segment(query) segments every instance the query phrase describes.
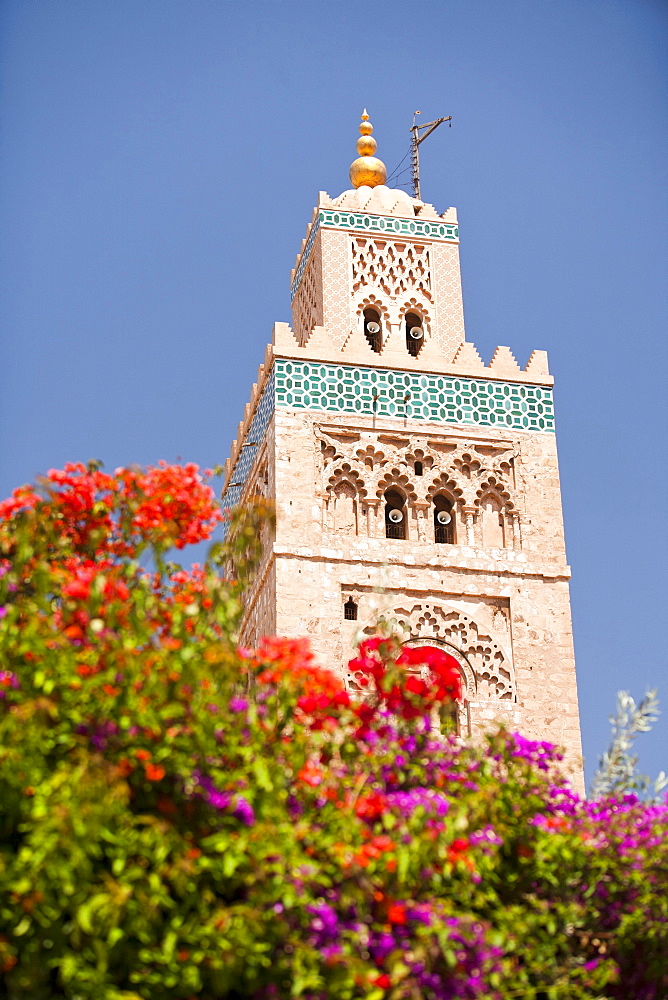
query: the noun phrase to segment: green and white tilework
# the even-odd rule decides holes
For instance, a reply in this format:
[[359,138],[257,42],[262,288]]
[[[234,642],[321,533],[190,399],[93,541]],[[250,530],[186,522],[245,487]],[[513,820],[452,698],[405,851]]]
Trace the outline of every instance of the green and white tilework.
[[431,240],[445,240],[451,242],[458,242],[458,228],[457,224],[415,219],[407,219],[390,216],[377,216],[362,212],[359,213],[335,210],[319,210],[318,221],[323,227],[339,228],[363,232],[384,233],[391,236],[404,236],[408,238],[427,238]]
[[275,360],[276,406],[295,409],[384,416],[395,416],[441,423],[492,426],[522,430],[554,432],[554,419],[552,389],[540,386],[371,368],[296,361]]
[[493,426],[531,431],[554,432],[552,389],[547,387],[390,370],[277,359],[264,389],[222,500],[223,509],[228,510],[239,502],[259,446],[264,437],[275,407],[337,413],[404,417],[437,423]]

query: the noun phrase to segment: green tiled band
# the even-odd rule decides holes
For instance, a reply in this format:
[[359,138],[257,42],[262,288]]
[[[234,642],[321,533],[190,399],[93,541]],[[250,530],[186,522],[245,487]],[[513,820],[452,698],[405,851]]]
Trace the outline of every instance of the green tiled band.
[[521,430],[554,432],[554,419],[552,389],[540,386],[369,368],[284,360],[275,361],[276,405],[289,408],[342,413],[405,417],[439,423],[496,426]]
[[398,235],[408,237],[423,237],[432,240],[445,240],[458,243],[458,225],[415,219],[406,219],[389,216],[377,216],[364,213],[356,213],[334,210],[319,210],[318,219],[321,226],[353,230],[365,232],[382,233],[392,236]]

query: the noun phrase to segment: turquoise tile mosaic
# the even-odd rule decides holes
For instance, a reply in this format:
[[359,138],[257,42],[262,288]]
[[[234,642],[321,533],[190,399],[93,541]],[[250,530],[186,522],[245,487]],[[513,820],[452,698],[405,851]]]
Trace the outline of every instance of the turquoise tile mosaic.
[[224,512],[234,507],[239,501],[249,472],[255,459],[258,448],[264,439],[269,422],[274,411],[275,387],[275,368],[268,379],[233,470],[228,487],[223,495],[221,505]]
[[355,213],[340,211],[319,210],[318,219],[321,225],[330,227],[410,237],[424,237],[433,240],[446,240],[452,242],[458,242],[458,225],[416,219],[412,220],[389,216],[378,216],[365,213]]
[[550,432],[554,431],[552,390],[545,387],[388,370],[277,359],[266,384],[222,500],[223,511],[229,510],[239,502],[247,478],[276,406],[298,410],[405,417],[439,423],[493,426],[522,430]]
[[452,424],[469,424],[549,432],[554,431],[553,397],[551,389],[539,386],[379,369],[295,361],[277,360],[274,366],[276,382],[276,406],[298,409],[343,413],[406,417],[413,419]]

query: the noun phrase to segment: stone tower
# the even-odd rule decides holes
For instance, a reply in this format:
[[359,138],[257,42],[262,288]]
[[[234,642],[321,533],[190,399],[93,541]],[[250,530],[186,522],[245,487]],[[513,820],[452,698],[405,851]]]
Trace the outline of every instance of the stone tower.
[[534,351],[522,370],[507,347],[498,347],[488,365],[465,338],[459,263],[459,232],[455,208],[439,215],[432,206],[386,186],[384,165],[376,158],[370,123],[364,116],[351,178],[355,186],[334,199],[321,191],[291,276],[293,326],[278,322],[226,466],[223,502],[228,508],[258,493],[276,501],[276,531],[266,539],[263,567],[246,604],[241,641],[252,646],[262,634],[309,636],[320,664],[345,672],[360,631],[371,631],[380,614],[397,622],[411,643],[441,644],[460,661],[465,694],[458,725],[465,738],[500,719],[527,736],[564,745],[572,769],[581,767],[580,733],[553,409],[551,378],[544,351]]

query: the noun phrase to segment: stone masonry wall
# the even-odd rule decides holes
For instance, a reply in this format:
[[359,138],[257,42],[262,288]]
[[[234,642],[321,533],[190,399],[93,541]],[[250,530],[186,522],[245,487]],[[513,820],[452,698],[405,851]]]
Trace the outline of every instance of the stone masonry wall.
[[[412,639],[433,639],[461,650],[472,735],[501,718],[531,737],[563,744],[575,773],[582,766],[568,589],[569,570],[565,558],[555,435],[474,427],[427,427],[420,421],[370,418],[287,410],[279,408],[275,417],[275,495],[277,499],[275,578],[267,576],[267,595],[275,585],[277,633],[293,636],[309,635],[320,663],[345,672],[356,638],[382,614],[409,628]],[[428,498],[437,482],[454,498],[455,544],[434,544]],[[408,498],[408,539],[385,538],[383,489],[396,484]],[[413,464],[417,447],[436,462],[416,477]],[[351,597],[358,604],[358,621],[344,621],[342,604]],[[496,545],[485,544],[485,520],[490,512]]]

